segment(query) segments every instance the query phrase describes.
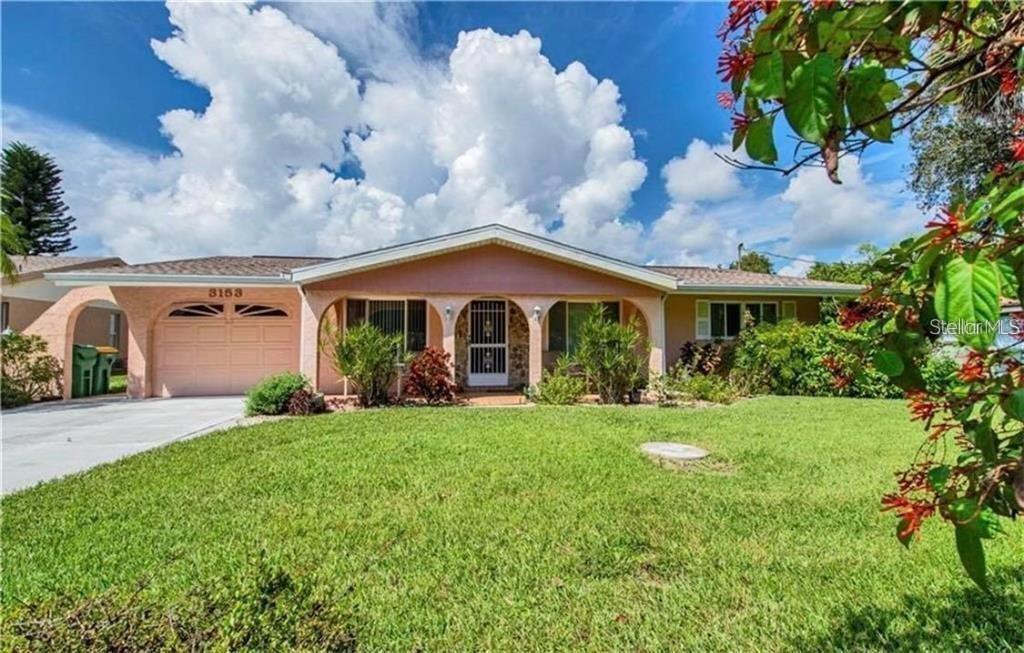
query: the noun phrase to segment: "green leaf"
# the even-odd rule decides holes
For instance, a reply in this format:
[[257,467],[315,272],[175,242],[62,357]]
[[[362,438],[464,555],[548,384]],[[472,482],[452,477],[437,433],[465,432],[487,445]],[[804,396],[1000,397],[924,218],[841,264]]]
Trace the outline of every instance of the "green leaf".
[[909,548],[913,540],[914,536],[913,532],[908,531],[909,520],[905,519],[902,519],[897,522],[896,531],[897,538],[904,547]]
[[957,525],[955,529],[956,546],[962,565],[974,582],[983,589],[988,590],[986,571],[985,555],[981,539],[973,530],[965,526]]
[[874,366],[877,370],[890,377],[896,377],[901,375],[905,368],[904,362],[899,354],[895,352],[887,350],[881,350],[876,352],[873,358],[873,362]]
[[870,60],[852,69],[847,76],[849,86],[846,95],[846,103],[851,119],[865,134],[879,141],[890,142],[892,134],[892,117],[878,118],[887,112],[887,107],[881,96],[881,92],[886,83],[885,70],[878,61]]
[[932,468],[928,473],[928,483],[935,492],[939,494],[943,493],[950,476],[950,471],[949,467],[945,465]]
[[732,137],[732,150],[734,151],[738,150],[743,143],[746,137],[747,133],[747,127],[741,127],[736,129]]
[[992,211],[992,217],[1000,224],[1019,218],[1024,209],[1024,187],[1015,190],[1010,193],[995,206]]
[[1002,410],[1009,416],[1019,421],[1024,421],[1024,388],[1018,388],[1002,401]]
[[826,53],[819,53],[815,57],[796,67],[786,85],[786,99],[784,110],[788,122],[795,132],[807,141],[822,145],[835,123],[837,110],[836,99],[837,94],[836,63],[833,57]]
[[987,348],[994,338],[995,331],[992,327],[999,317],[1000,281],[998,269],[993,262],[980,256],[971,262],[959,256],[948,260],[939,269],[935,289],[935,306],[938,317],[948,323],[953,323],[960,327],[976,325],[972,328],[958,328],[958,341],[979,350]]
[[777,159],[777,153],[774,143],[773,134],[774,116],[763,116],[749,125],[746,140],[746,149],[749,156],[755,160],[767,164],[774,164]]
[[751,71],[746,91],[749,95],[762,99],[780,99],[785,97],[784,62],[782,52],[775,50],[770,53],[758,57]]

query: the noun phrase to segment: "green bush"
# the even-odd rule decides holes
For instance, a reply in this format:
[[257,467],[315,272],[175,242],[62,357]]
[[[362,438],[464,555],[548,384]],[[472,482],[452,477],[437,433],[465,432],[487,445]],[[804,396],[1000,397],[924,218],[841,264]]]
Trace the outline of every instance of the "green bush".
[[883,374],[870,366],[862,366],[860,352],[870,361],[874,351],[864,328],[844,329],[834,322],[810,325],[789,320],[774,324],[764,324],[742,331],[736,343],[732,375],[737,383],[747,392],[786,395],[871,397],[893,398],[902,396],[902,392]]
[[34,400],[62,396],[62,366],[56,358],[48,354],[45,340],[38,336],[7,332],[0,337],[0,407],[9,408],[26,404]]
[[299,391],[308,391],[310,386],[309,381],[301,374],[286,372],[268,377],[251,387],[247,393],[245,411],[247,415],[278,415],[286,412],[290,399]]
[[948,393],[956,382],[956,376],[960,367],[956,360],[950,356],[942,354],[933,354],[921,369],[925,387],[930,394],[940,395]]
[[371,324],[365,323],[348,329],[344,333],[328,329],[323,346],[331,355],[336,371],[355,385],[359,402],[364,408],[388,404],[390,388],[397,382],[399,365],[407,363],[411,357],[403,353],[403,338],[401,334],[387,335]]
[[539,404],[562,405],[569,405],[577,403],[586,392],[586,381],[581,377],[572,373],[570,359],[563,355],[557,361],[552,371],[543,370],[541,383],[528,389],[527,395],[530,400]]
[[583,373],[589,386],[596,391],[602,403],[626,403],[630,394],[644,385],[648,346],[639,333],[635,319],[624,326],[607,318],[601,305],[595,305],[580,328],[577,338],[577,348],[572,360]]
[[678,363],[666,374],[653,378],[648,389],[652,399],[662,406],[672,406],[689,401],[702,401],[725,404],[731,403],[739,397],[740,392],[729,378],[716,374],[693,373],[686,363]]

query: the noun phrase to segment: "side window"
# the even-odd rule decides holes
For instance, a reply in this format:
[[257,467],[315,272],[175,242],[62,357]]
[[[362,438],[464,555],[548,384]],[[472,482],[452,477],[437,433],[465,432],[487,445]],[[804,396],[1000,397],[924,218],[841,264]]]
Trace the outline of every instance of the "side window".
[[188,304],[174,308],[169,312],[168,317],[175,318],[187,318],[220,317],[224,315],[224,304]]

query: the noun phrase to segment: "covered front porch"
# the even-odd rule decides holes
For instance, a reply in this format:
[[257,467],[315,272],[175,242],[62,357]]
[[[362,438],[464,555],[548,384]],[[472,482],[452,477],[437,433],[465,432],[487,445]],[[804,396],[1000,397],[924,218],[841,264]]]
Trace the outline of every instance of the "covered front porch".
[[452,376],[462,392],[471,393],[498,390],[516,391],[539,382],[543,370],[551,367],[560,355],[572,352],[575,330],[593,304],[602,304],[609,318],[625,323],[633,321],[649,345],[649,369],[656,374],[665,370],[663,301],[660,296],[568,295],[557,296],[497,294],[475,295],[395,295],[329,292],[322,290],[305,290],[301,319],[302,370],[322,393],[346,395],[351,391],[346,380],[338,375],[323,344],[325,334],[368,322],[385,332],[402,335],[406,350],[414,354],[429,346],[444,350],[450,357]]

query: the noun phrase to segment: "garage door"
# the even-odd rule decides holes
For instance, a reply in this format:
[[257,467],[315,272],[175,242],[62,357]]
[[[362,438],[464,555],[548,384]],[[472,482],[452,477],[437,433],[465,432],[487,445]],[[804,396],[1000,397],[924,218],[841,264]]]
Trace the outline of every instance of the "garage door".
[[191,303],[174,306],[158,321],[155,329],[154,352],[155,360],[154,381],[156,394],[166,396],[241,394],[259,380],[271,374],[298,369],[298,330],[293,317],[280,307],[256,304]]

